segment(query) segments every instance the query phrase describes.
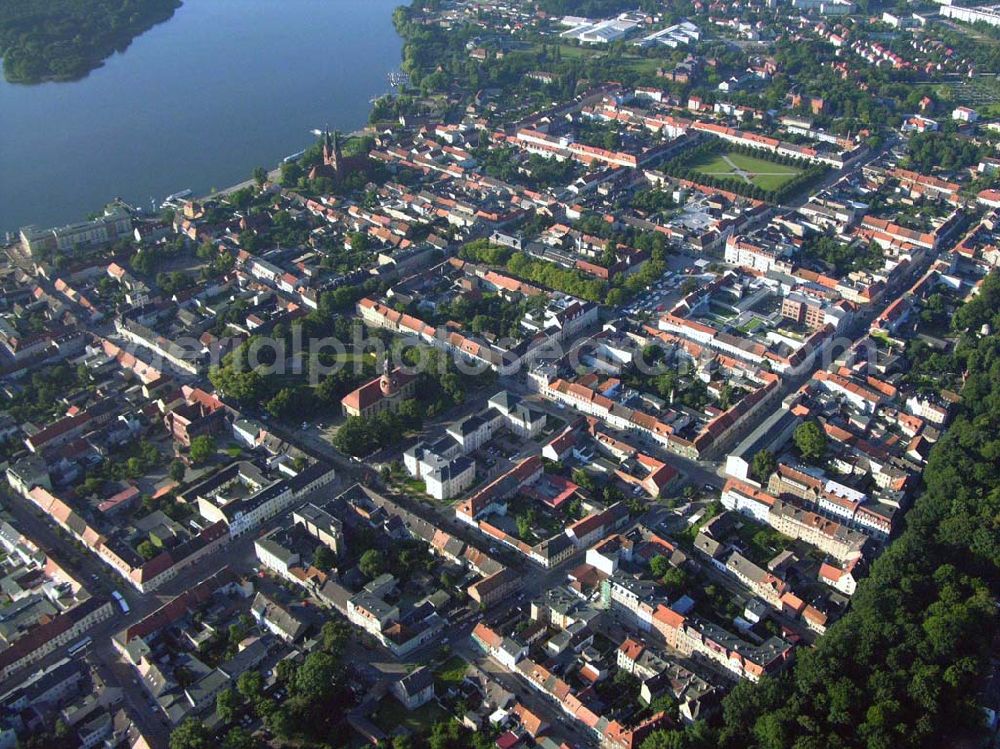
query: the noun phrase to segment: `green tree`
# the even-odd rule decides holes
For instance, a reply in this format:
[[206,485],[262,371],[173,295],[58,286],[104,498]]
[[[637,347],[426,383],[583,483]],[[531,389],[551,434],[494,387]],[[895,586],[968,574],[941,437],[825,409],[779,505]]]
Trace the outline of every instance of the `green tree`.
[[171,479],[179,483],[183,482],[186,472],[186,467],[182,461],[178,460],[175,460],[171,462],[168,473]]
[[304,660],[296,673],[294,684],[296,694],[311,702],[320,702],[329,698],[339,682],[342,672],[336,659],[331,655],[323,651],[312,651]]
[[211,737],[208,730],[202,722],[192,717],[186,719],[170,732],[169,749],[211,749],[212,745]]
[[249,670],[240,675],[237,680],[237,689],[240,695],[248,701],[254,702],[263,694],[263,677],[257,670]]
[[235,726],[228,731],[222,743],[222,749],[254,749],[259,746],[259,742],[245,729],[239,726]]
[[338,619],[332,619],[325,622],[321,629],[321,640],[323,649],[327,652],[335,657],[339,657],[352,637],[352,632],[350,626]]
[[371,579],[375,578],[385,570],[385,559],[381,552],[375,549],[369,549],[363,553],[360,558],[358,566],[360,571],[367,577]]
[[212,458],[216,452],[216,443],[214,438],[209,435],[200,435],[192,439],[189,452],[192,460],[195,464],[203,464]]
[[752,476],[762,483],[767,481],[770,475],[775,471],[777,464],[775,457],[768,449],[762,449],[753,456],[750,469]]
[[661,580],[668,595],[673,598],[681,595],[688,589],[689,581],[687,574],[682,569],[671,567],[663,576]]
[[136,550],[145,560],[149,560],[158,555],[160,551],[148,538],[137,545]]
[[252,177],[258,188],[262,188],[268,179],[267,169],[261,166],[256,166],[252,172]]
[[315,411],[315,400],[309,388],[305,387],[290,388],[286,387],[279,390],[267,404],[266,409],[271,416],[281,419],[300,418]]
[[283,706],[279,706],[272,702],[267,701],[263,719],[266,728],[275,735],[281,738],[288,739],[295,735],[298,725],[294,717],[287,708],[288,702]]
[[812,419],[799,425],[794,432],[794,442],[801,453],[806,459],[815,461],[820,459],[825,455],[827,444],[826,436],[819,425]]
[[362,457],[372,452],[377,444],[373,431],[363,417],[352,416],[347,418],[337,431],[333,440],[335,446],[344,453],[357,457]]
[[671,568],[669,561],[664,555],[655,555],[650,561],[650,569],[653,575],[658,579],[662,579]]
[[646,738],[640,746],[640,749],[686,749],[687,745],[685,741],[682,733],[673,731],[656,731]]
[[587,471],[582,468],[577,468],[572,471],[571,477],[573,482],[587,491],[592,492],[596,489],[596,486],[593,478]]
[[529,509],[525,512],[521,513],[516,516],[516,523],[520,539],[530,539],[532,534],[532,529],[536,519],[536,514],[534,509]]
[[324,544],[321,544],[316,547],[314,554],[313,562],[317,568],[324,570],[328,570],[332,568],[336,565],[336,556],[330,548]]
[[216,711],[224,723],[229,723],[233,722],[242,706],[241,698],[235,690],[230,687],[219,692],[216,697]]
[[218,250],[212,242],[208,241],[203,241],[198,247],[196,251],[196,255],[200,260],[209,261],[218,253]]

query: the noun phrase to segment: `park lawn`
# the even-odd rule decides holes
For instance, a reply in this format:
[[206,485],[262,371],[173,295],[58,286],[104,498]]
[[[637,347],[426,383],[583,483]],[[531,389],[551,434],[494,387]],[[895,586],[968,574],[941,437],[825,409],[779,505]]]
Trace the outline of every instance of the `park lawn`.
[[704,157],[694,162],[690,167],[694,170],[717,177],[726,177],[742,181],[723,157],[727,157],[738,168],[750,173],[749,178],[752,184],[767,192],[774,192],[799,175],[801,170],[793,166],[778,164],[768,160],[740,153],[723,152]]
[[603,50],[568,44],[559,44],[560,53],[561,59],[584,59],[603,54]]
[[732,167],[724,161],[721,154],[712,154],[699,158],[690,165],[692,169],[700,172],[719,176],[732,175]]
[[434,724],[446,718],[447,714],[435,702],[431,702],[413,711],[409,711],[398,702],[394,697],[388,695],[383,698],[378,707],[371,717],[372,721],[387,733],[391,733],[396,726],[404,726],[414,733],[427,735]]
[[798,172],[792,172],[787,174],[771,174],[765,175],[759,174],[751,177],[752,182],[766,192],[773,192],[777,191],[796,176]]

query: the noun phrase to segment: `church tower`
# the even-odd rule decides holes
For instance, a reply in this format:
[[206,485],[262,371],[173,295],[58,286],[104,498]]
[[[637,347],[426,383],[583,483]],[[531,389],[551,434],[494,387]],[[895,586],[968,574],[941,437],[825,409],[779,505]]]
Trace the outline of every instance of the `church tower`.
[[383,361],[382,374],[380,378],[380,388],[383,396],[392,398],[395,395],[398,383],[392,371],[388,354],[387,352]]
[[324,165],[330,167],[335,175],[339,175],[342,156],[341,153],[339,139],[339,134],[335,130],[332,136],[328,130],[324,131],[323,152],[323,159]]

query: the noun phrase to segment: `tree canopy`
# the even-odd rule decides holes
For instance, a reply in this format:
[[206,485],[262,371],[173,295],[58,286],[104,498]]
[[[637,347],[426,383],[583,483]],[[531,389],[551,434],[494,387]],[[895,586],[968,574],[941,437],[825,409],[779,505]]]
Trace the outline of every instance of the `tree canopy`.
[[175,9],[181,5],[180,0],[5,0],[0,6],[0,49],[6,79],[11,82],[36,83],[45,80],[66,80],[83,77],[114,52],[124,50],[134,37],[172,16]]
[[824,456],[827,445],[827,437],[815,420],[810,420],[799,425],[795,430],[793,438],[796,446],[805,459],[816,461]]

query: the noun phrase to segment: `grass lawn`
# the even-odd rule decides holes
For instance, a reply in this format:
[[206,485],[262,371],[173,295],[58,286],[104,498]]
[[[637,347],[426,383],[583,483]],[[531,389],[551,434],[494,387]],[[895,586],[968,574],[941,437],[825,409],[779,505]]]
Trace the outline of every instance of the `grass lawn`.
[[362,353],[350,352],[343,352],[335,355],[335,361],[348,363],[374,361],[375,359],[375,352],[367,352]]
[[705,156],[691,164],[691,168],[704,174],[743,181],[748,181],[766,191],[773,193],[802,172],[797,167],[778,164],[765,159],[738,153],[724,151],[719,153]]
[[570,44],[558,44],[561,59],[584,59],[604,54],[602,50],[582,46],[578,46]]
[[761,319],[756,317],[739,327],[741,332],[748,334],[752,332],[760,327],[765,324],[760,320]]
[[447,718],[446,713],[433,701],[413,711],[409,711],[398,702],[394,697],[388,695],[383,698],[378,707],[371,717],[373,722],[389,734],[396,726],[404,726],[416,733],[428,734],[433,724]]
[[401,481],[401,484],[405,492],[410,495],[421,495],[426,494],[426,484],[423,480],[410,477],[408,477]]
[[434,678],[437,685],[445,689],[458,685],[462,682],[468,669],[468,665],[465,660],[457,656],[453,656],[434,670]]
[[658,69],[665,66],[665,60],[660,58],[630,57],[625,57],[624,60],[630,69],[639,74],[655,74]]
[[[558,47],[561,60],[585,60],[606,57],[608,51],[600,47],[578,46],[567,43],[553,43],[550,38],[545,38],[544,45],[549,50],[550,58]],[[664,58],[650,58],[628,55],[624,55],[619,61],[638,74],[654,74],[658,69],[666,64]],[[526,49],[531,52],[536,54],[542,51],[543,42],[537,42]]]
[[543,42],[538,42],[530,45],[525,50],[533,54],[541,53],[543,45],[547,48],[551,59],[551,57],[555,52],[558,47],[561,59],[585,59],[604,54],[605,51],[590,47],[577,46],[563,42],[557,42],[553,43],[552,39],[547,39]]

